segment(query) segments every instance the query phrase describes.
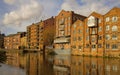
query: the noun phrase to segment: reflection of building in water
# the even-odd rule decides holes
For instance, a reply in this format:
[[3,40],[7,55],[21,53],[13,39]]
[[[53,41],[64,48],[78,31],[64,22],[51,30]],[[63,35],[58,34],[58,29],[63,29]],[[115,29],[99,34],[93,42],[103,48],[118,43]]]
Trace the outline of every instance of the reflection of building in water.
[[14,52],[13,53],[11,52],[12,53],[7,52],[6,55],[7,57],[6,64],[14,66],[19,67],[19,62],[20,62],[19,58],[19,54]]
[[119,69],[120,71],[120,66],[119,59],[116,59],[112,60],[114,59],[109,59],[97,58],[93,57],[89,58],[90,57],[84,57],[72,56],[71,65],[71,75],[119,75],[120,73]]
[[64,56],[60,55],[56,55],[54,58],[54,74],[57,75],[69,75],[70,73],[70,63],[71,59],[70,61],[70,56],[66,56],[62,55]]

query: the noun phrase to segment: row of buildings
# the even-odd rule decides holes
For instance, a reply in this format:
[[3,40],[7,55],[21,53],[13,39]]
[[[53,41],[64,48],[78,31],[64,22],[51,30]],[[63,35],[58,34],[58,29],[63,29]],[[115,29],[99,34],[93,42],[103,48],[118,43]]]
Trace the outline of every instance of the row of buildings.
[[[83,55],[95,55],[101,56],[105,55],[112,56],[120,56],[120,30],[119,32],[120,25],[119,27],[120,21],[120,8],[116,7],[110,10],[110,11],[103,15],[96,12],[91,13],[88,17],[85,16],[77,14],[72,11],[68,11],[62,10],[57,16],[41,21],[37,23],[33,23],[32,25],[27,26],[27,29],[26,40],[27,38],[26,45],[27,43],[26,48],[31,49],[35,49],[42,50],[44,46],[48,45],[53,45],[54,49],[54,51],[58,54],[64,54]],[[6,40],[6,38],[11,36],[12,35],[4,37],[4,41],[5,49],[9,49],[10,45],[6,45],[10,43]],[[18,47],[17,45],[17,48],[20,48],[20,46]],[[11,47],[11,49],[13,48],[15,47]],[[15,46],[14,44],[13,46]]]

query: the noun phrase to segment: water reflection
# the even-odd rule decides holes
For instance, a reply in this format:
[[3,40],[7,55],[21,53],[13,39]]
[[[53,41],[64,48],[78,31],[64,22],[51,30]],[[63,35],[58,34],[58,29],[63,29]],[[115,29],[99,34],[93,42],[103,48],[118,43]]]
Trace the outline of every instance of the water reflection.
[[58,55],[54,56],[50,56],[46,55],[46,57],[43,57],[43,55],[39,53],[25,53],[25,54],[18,52],[11,52],[7,53],[6,52],[7,59],[3,61],[6,63],[0,63],[0,75],[2,74],[3,75],[119,75],[120,73],[120,59],[112,59],[104,58],[88,57],[74,56]]

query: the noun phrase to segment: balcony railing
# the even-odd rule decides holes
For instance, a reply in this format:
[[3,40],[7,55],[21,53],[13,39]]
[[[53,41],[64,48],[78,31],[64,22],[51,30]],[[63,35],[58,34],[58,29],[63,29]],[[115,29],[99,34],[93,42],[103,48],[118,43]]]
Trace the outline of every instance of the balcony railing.
[[70,38],[58,38],[54,40],[54,43],[69,43],[70,42]]

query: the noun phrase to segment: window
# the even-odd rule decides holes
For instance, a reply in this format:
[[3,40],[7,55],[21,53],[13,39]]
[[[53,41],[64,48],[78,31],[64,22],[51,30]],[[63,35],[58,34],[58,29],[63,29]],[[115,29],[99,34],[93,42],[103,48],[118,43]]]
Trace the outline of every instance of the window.
[[96,48],[96,45],[92,45],[92,48]]
[[113,16],[112,18],[112,22],[116,22],[118,20],[117,16]]
[[102,44],[98,44],[98,48],[102,48]]
[[78,46],[79,50],[83,49],[82,48],[82,46]]
[[92,38],[92,42],[95,42],[96,39],[94,38]]
[[78,40],[81,41],[83,39],[80,37],[78,37]]
[[101,19],[100,18],[98,22],[101,23]]
[[75,38],[74,36],[73,41],[76,41],[76,37]]
[[110,26],[108,25],[106,25],[106,31],[109,31],[110,30]]
[[86,44],[86,48],[89,48],[89,44]]
[[79,28],[78,33],[80,34],[82,32]]
[[101,25],[98,29],[99,32],[102,31],[102,28]]
[[112,36],[112,40],[117,40],[117,35],[113,34]]
[[106,49],[109,49],[110,47],[110,45],[108,44],[106,44]]
[[102,36],[100,34],[98,37],[98,40],[102,40]]
[[86,33],[90,32],[89,31],[88,27],[86,30]]
[[117,44],[113,44],[112,47],[112,49],[118,49],[118,48]]
[[105,21],[108,22],[109,22],[110,18],[108,17],[106,17]]
[[89,36],[88,37],[87,35],[86,40],[89,40]]
[[70,17],[68,17],[68,20],[70,20]]
[[119,28],[115,25],[113,26],[112,27],[112,31],[117,31],[118,29]]
[[107,34],[105,38],[107,39],[105,40],[110,40],[110,35]]
[[74,24],[74,28],[76,28],[76,24]]

